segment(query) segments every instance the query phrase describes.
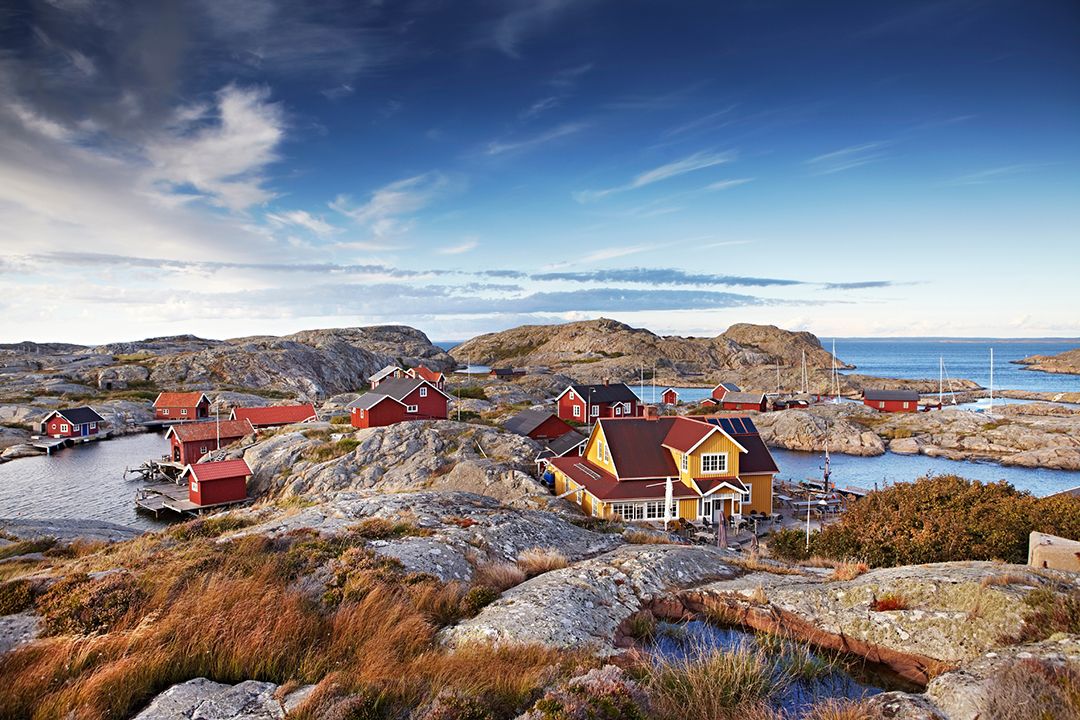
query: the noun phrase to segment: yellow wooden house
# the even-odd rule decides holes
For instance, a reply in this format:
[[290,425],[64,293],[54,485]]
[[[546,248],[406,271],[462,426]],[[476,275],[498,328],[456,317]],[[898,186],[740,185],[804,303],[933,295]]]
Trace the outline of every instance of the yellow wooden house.
[[746,418],[651,417],[601,419],[594,425],[582,456],[549,459],[546,471],[553,477],[556,494],[573,499],[586,513],[598,517],[619,516],[628,521],[654,521],[663,519],[667,479],[671,478],[673,487],[671,516],[693,521],[745,516],[752,511],[772,513],[772,482],[778,467],[752,423]]

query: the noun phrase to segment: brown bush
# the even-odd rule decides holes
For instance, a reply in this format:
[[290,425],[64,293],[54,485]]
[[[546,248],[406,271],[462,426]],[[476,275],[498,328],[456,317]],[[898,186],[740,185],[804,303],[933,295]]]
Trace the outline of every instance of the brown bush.
[[874,599],[871,603],[871,609],[877,612],[904,610],[908,609],[910,605],[906,597],[899,593],[893,592],[888,592],[879,597]]
[[567,567],[568,562],[564,555],[555,549],[531,548],[521,552],[517,559],[517,564],[529,578],[547,572]]
[[498,563],[486,563],[478,565],[475,570],[473,577],[473,584],[490,587],[500,593],[523,582],[526,578],[526,573],[518,566],[510,563],[500,562]]
[[850,581],[869,571],[869,567],[865,562],[848,561],[837,565],[834,569],[830,577],[831,580],[840,581]]

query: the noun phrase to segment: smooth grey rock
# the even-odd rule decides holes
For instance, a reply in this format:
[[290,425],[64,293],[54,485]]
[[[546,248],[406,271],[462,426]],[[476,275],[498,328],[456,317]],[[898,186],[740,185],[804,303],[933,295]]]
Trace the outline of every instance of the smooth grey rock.
[[80,540],[95,542],[116,542],[133,538],[141,534],[141,531],[119,524],[86,519],[10,519],[0,518],[0,529],[23,540],[50,537],[64,543]]
[[0,655],[20,645],[36,638],[39,631],[39,619],[37,615],[29,611],[0,617]]
[[134,720],[282,720],[285,716],[285,711],[280,702],[273,697],[278,687],[273,683],[253,681],[245,681],[236,685],[231,685],[213,682],[205,678],[199,678],[175,685],[157,696],[150,705],[135,716]]

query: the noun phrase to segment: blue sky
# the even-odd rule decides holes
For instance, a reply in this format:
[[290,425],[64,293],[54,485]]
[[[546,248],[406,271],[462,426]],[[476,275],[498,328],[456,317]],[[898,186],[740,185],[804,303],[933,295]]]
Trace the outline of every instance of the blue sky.
[[1080,256],[1080,7],[1074,2],[661,2],[581,0],[316,3],[289,0],[125,3],[103,0],[41,0],[0,9],[0,140],[0,338],[94,342],[187,332],[220,337],[372,323],[406,323],[444,341],[516,325],[608,316],[665,333],[714,335],[736,321],[770,323],[829,336],[1079,336]]

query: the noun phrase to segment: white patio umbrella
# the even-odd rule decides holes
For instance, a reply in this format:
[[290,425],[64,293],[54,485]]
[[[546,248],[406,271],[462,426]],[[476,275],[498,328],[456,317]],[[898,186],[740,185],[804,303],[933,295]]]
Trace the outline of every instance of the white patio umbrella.
[[671,520],[671,506],[673,502],[673,481],[671,477],[667,477],[665,485],[665,496],[664,519],[664,526],[666,532],[667,530],[669,521]]

